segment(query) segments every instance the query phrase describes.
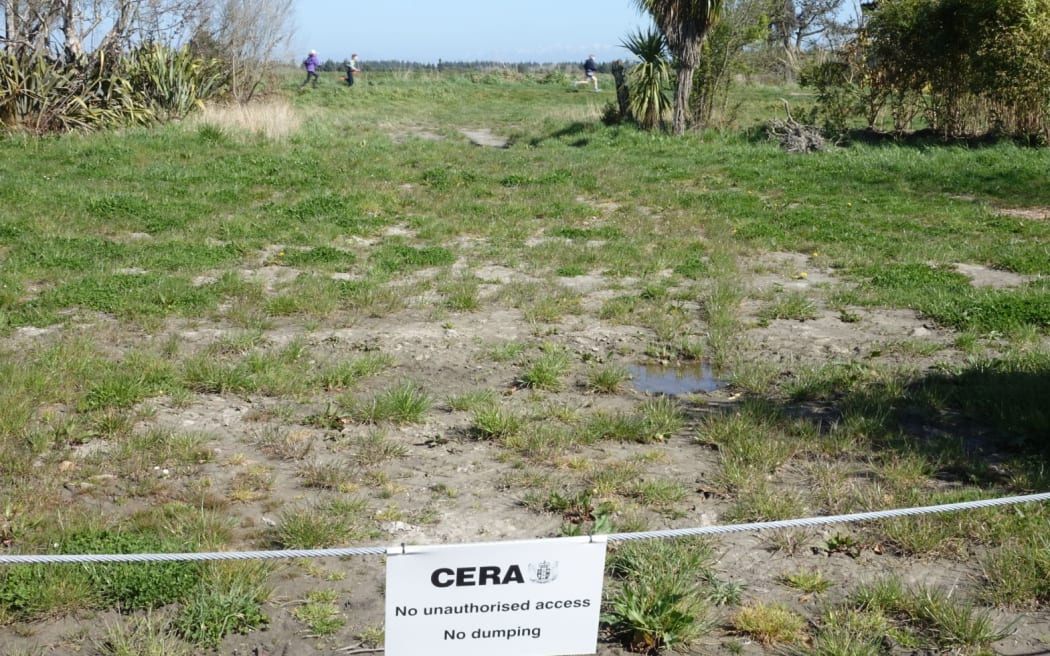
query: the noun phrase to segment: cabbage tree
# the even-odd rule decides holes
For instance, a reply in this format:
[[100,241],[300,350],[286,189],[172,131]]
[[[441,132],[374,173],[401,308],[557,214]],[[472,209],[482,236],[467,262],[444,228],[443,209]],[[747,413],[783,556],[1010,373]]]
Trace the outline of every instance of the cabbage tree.
[[649,13],[657,27],[663,35],[674,61],[676,76],[672,129],[675,135],[684,134],[692,89],[694,72],[701,58],[704,41],[722,14],[723,0],[635,0],[639,8]]
[[671,101],[667,94],[670,82],[671,67],[667,55],[666,44],[662,35],[651,27],[647,32],[640,31],[628,36],[621,45],[640,60],[627,72],[629,94],[628,107],[631,115],[644,129],[653,129],[661,124],[665,115],[672,106]]

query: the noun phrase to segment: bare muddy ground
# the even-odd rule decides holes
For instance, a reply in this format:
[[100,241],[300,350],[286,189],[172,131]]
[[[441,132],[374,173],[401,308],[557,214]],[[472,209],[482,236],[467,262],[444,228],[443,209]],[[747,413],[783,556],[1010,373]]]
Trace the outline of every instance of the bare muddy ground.
[[[352,391],[364,397],[407,379],[422,385],[436,402],[423,423],[380,428],[406,454],[382,465],[382,475],[350,473],[342,491],[366,500],[373,535],[351,546],[472,542],[561,535],[564,517],[526,507],[527,493],[576,484],[586,472],[630,463],[643,468],[643,477],[679,482],[689,494],[670,508],[634,507],[653,529],[718,524],[731,501],[717,492],[718,454],[694,440],[703,415],[732,407],[742,394],[733,386],[678,396],[688,415],[687,428],[657,444],[600,443],[544,458],[526,459],[493,442],[473,438],[469,412],[451,410],[446,399],[477,390],[495,390],[504,404],[527,413],[629,412],[645,395],[629,386],[611,396],[589,393],[583,385],[588,363],[651,364],[645,350],[653,335],[642,327],[601,322],[595,312],[604,300],[622,293],[637,281],[590,276],[563,280],[582,296],[583,312],[549,325],[529,324],[520,311],[491,301],[503,285],[529,276],[496,264],[473,272],[485,281],[481,311],[437,315],[427,297],[408,299],[408,308],[388,316],[306,327],[293,320],[265,331],[265,341],[276,348],[299,339],[319,362],[375,351],[393,356],[397,365]],[[154,500],[201,498],[201,480],[235,524],[239,548],[263,548],[267,531],[287,513],[335,493],[305,487],[302,474],[304,462],[352,461],[360,441],[378,429],[362,422],[320,427],[307,418],[323,413],[338,393],[303,399],[281,399],[259,395],[197,395],[187,399],[153,398],[139,428],[162,427],[207,434],[214,459],[199,466],[164,471],[164,463],[145,463],[141,478],[157,478],[147,500],[134,493],[140,482],[117,477],[80,481],[81,462],[105,462],[109,444],[87,442],[65,456],[60,474],[70,500],[112,516],[125,515],[131,506]],[[966,357],[952,350],[954,336],[908,311],[856,308],[850,322],[825,306],[822,290],[842,282],[810,256],[770,252],[740,265],[749,297],[741,307],[741,349],[747,361],[771,363],[779,370],[866,358],[889,364],[901,358],[917,369]],[[815,549],[842,528],[832,527],[796,535],[797,549],[775,550],[768,534],[739,534],[714,539],[722,578],[744,585],[744,600],[782,601],[813,618],[861,581],[896,572],[907,583],[922,583],[966,593],[974,590],[979,572],[968,562],[899,557],[867,548],[854,557]],[[343,654],[362,646],[360,635],[383,625],[383,559],[367,557],[306,562],[281,560],[272,576],[273,594],[265,609],[271,623],[262,631],[227,638],[219,653],[240,655]],[[126,621],[113,613],[57,618],[28,625],[0,627],[0,651],[7,654],[91,654],[106,625]],[[43,344],[61,331],[89,331],[115,351],[176,340],[182,353],[203,349],[238,329],[202,321],[172,322],[152,334],[128,333],[110,321],[76,327],[20,330],[4,346]],[[562,391],[539,393],[516,385],[521,365],[492,358],[492,347],[513,340],[533,344],[545,341],[566,347],[575,355],[576,367]],[[1032,656],[1050,653],[1050,614],[1039,612],[996,615],[1003,626],[1016,619],[1014,634],[994,646],[999,654]],[[315,637],[291,614],[312,589],[334,589],[347,624],[333,636]],[[819,311],[816,320],[757,322],[764,294],[793,289],[812,296]],[[835,585],[823,595],[803,595],[776,582],[779,575],[806,569],[820,570]],[[759,645],[717,631],[689,651],[696,654],[726,653],[731,642],[748,654],[771,653]],[[256,498],[246,495],[230,500],[238,477],[260,467],[271,475],[271,486]],[[959,265],[975,284],[1010,285],[1021,281],[977,266]],[[310,446],[304,457],[286,457],[264,447],[268,434]],[[288,267],[260,266],[244,273],[277,286],[297,273]],[[940,346],[927,356],[884,346],[912,339]],[[788,468],[775,482],[787,486],[800,478]],[[599,654],[621,654],[621,647],[602,641]],[[697,317],[691,329],[701,335],[706,329]]]

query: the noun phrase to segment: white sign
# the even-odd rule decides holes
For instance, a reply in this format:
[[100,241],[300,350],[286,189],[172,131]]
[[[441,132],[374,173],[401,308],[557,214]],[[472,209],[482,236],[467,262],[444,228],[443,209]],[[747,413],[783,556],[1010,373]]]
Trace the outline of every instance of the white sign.
[[596,653],[606,545],[604,536],[464,545],[396,547],[387,552],[385,651],[386,656],[493,656],[546,656]]

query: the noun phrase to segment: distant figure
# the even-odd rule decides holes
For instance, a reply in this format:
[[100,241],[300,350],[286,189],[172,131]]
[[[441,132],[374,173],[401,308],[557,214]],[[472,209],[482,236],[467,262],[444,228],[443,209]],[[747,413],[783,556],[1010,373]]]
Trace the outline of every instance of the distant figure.
[[311,50],[308,56],[303,62],[303,67],[306,69],[307,77],[299,87],[300,90],[308,83],[312,82],[313,89],[318,87],[318,76],[317,69],[319,65],[319,60],[315,50]]
[[358,65],[358,56],[355,52],[352,56],[346,68],[346,79],[347,85],[352,87],[355,82],[355,74],[360,72]]
[[592,84],[594,92],[599,92],[598,67],[594,54],[591,54],[583,65],[585,73],[585,80],[574,81],[574,88],[580,84]]

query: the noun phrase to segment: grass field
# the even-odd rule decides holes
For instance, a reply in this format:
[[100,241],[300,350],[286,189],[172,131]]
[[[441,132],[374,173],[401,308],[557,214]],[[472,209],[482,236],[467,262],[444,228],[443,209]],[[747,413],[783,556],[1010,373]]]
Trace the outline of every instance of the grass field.
[[[676,138],[599,120],[614,93],[575,92],[567,79],[480,72],[458,76],[368,73],[352,90],[325,76],[319,89],[298,91],[289,77],[281,92],[245,110],[215,108],[186,122],[114,133],[0,140],[0,536],[7,553],[219,550],[478,541],[801,517],[1050,491],[1050,150],[1004,144],[857,142],[810,155],[786,154],[760,130],[789,97],[801,116],[807,97],[794,88],[737,88],[722,130]],[[1050,518],[1046,504],[705,542],[631,544],[611,553],[601,651],[773,654],[1032,653],[1050,643]],[[382,567],[378,560],[262,564],[68,567],[0,566],[0,641],[11,654],[303,653],[382,644]],[[682,373],[703,364],[725,385],[714,391],[651,396],[632,387],[631,366],[650,365]],[[504,147],[476,145],[479,133]]]

